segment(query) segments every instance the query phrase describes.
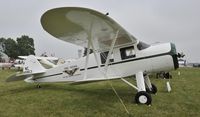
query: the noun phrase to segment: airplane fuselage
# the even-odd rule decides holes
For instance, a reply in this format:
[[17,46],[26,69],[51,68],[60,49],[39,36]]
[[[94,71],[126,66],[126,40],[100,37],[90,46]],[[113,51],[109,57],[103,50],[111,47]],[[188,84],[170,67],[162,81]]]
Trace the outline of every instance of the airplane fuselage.
[[120,78],[134,75],[138,72],[141,71],[145,73],[165,71],[167,71],[178,68],[178,62],[176,54],[176,49],[174,44],[170,43],[160,44],[148,46],[140,45],[144,43],[142,43],[138,42],[137,44],[133,44],[117,47],[114,48],[108,65],[108,69],[107,69],[105,64],[107,56],[108,56],[108,51],[102,52],[97,52],[97,59],[99,62],[99,64],[97,64],[94,54],[90,54],[89,59],[87,64],[86,61],[86,57],[81,58],[76,61],[71,61],[73,62],[63,64],[53,68],[49,69],[43,74],[35,75],[33,79],[27,80],[25,81],[30,82],[72,82],[91,81],[95,81]]

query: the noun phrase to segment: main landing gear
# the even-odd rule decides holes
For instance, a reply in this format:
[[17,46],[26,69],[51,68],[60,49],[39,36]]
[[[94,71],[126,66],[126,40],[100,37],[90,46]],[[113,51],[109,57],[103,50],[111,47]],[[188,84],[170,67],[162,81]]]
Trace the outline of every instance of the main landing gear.
[[149,88],[146,88],[146,92],[148,93],[155,94],[157,93],[157,87],[153,84],[150,85],[153,87]]
[[145,104],[150,105],[152,101],[151,95],[148,93],[144,91],[141,91],[137,93],[135,97],[135,102],[138,104]]
[[134,88],[138,91],[135,96],[135,102],[138,104],[142,104],[151,105],[152,101],[151,93],[152,94],[156,94],[157,92],[157,87],[153,84],[151,83],[149,78],[148,75],[147,75],[142,72],[138,72],[137,74],[136,72],[136,81],[137,87],[132,84],[126,80],[124,79],[122,79],[123,81]]

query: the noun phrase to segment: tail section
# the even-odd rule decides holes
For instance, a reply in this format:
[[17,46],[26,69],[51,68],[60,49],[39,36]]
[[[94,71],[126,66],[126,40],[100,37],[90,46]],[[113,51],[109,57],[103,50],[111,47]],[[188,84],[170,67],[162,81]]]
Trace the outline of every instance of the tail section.
[[24,73],[30,73],[34,74],[41,73],[45,72],[45,68],[41,65],[35,56],[31,55],[29,55],[25,61],[25,64],[23,70]]
[[31,55],[29,56],[28,56],[23,67],[23,73],[17,73],[12,75],[7,78],[6,82],[10,82],[15,81],[25,80],[27,82],[33,82],[33,80],[31,79],[33,79],[35,74],[40,74],[45,73],[45,69],[46,70],[39,62],[35,56]]

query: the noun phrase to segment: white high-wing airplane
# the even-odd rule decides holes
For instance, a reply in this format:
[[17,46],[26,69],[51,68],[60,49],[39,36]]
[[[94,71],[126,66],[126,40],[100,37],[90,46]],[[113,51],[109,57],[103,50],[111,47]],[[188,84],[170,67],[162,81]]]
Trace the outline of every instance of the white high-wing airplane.
[[[157,90],[156,86],[151,83],[148,74],[152,72],[168,71],[179,68],[176,50],[174,43],[168,43],[153,45],[149,45],[142,42],[138,40],[129,33],[117,23],[112,19],[106,15],[94,10],[86,8],[74,7],[65,7],[61,8],[57,8],[49,10],[43,14],[41,18],[41,22],[43,29],[53,36],[59,39],[73,44],[91,49],[94,52],[90,55],[88,50],[87,56],[81,58],[52,68],[48,69],[43,68],[38,61],[34,56],[30,56],[26,59],[25,63],[26,69],[23,73],[14,75],[10,77],[7,81],[21,80],[23,79],[27,82],[35,83],[46,82],[61,82],[84,83],[107,80],[116,79],[120,79],[137,90],[138,91],[135,97],[136,104],[137,103],[145,104],[149,105],[152,101],[150,93],[156,94]],[[135,86],[123,78],[128,76],[135,76],[137,86]]]

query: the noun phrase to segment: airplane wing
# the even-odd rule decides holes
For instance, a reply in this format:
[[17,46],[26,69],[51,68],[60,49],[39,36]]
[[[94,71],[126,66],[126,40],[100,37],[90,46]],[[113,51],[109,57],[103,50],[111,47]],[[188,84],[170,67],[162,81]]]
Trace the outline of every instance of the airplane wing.
[[[65,7],[61,8],[57,8],[49,10],[42,15],[41,19],[41,23],[44,29],[45,30],[53,36],[61,40],[80,46],[88,48],[88,39],[91,38],[95,48],[95,50],[100,51],[105,50],[109,50],[113,39],[114,41],[115,37],[116,39],[115,46],[118,46],[132,43],[136,43],[137,39],[128,33],[128,32],[112,19],[106,15],[94,10],[86,8],[74,7]],[[118,34],[116,38],[116,36],[116,33]]]
[[[56,57],[37,57],[36,55],[36,59],[40,60],[44,59],[49,60],[58,60],[58,58]],[[27,59],[28,56],[17,56],[22,59]]]

